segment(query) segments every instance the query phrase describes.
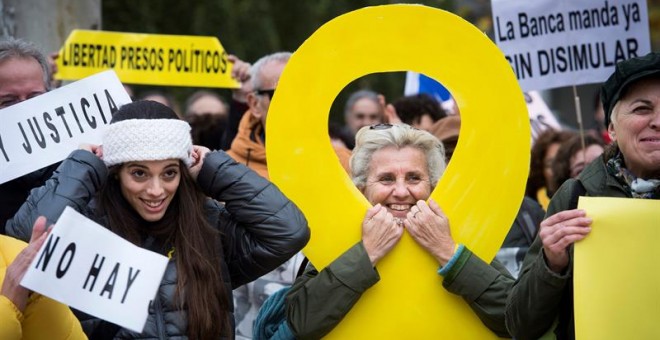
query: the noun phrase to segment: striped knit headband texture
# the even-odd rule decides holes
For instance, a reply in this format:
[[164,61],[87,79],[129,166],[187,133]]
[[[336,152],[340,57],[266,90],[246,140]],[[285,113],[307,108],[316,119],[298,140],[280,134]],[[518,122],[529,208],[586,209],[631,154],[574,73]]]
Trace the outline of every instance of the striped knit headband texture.
[[129,119],[110,124],[106,128],[103,134],[103,160],[108,167],[114,165],[132,161],[144,161],[174,159],[181,159],[189,168],[192,164],[192,142],[190,132],[191,128],[187,122],[175,119]]

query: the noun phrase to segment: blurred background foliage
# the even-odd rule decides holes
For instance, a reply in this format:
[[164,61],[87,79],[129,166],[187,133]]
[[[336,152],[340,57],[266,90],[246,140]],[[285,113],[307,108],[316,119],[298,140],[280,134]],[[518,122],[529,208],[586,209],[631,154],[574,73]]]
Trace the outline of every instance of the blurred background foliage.
[[[326,22],[344,13],[367,6],[400,3],[402,1],[362,0],[318,0],[314,1],[288,0],[194,0],[186,1],[164,0],[102,0],[102,30],[146,33],[217,36],[227,51],[250,63],[264,55],[278,51],[294,51],[317,29]],[[331,120],[341,122],[343,107],[347,94],[360,88],[369,88],[384,94],[389,101],[403,95],[405,73],[371,74],[358,79],[346,87],[338,96],[331,110]],[[492,24],[490,0],[426,0],[418,3],[452,12],[464,18],[492,37]],[[660,48],[660,0],[648,0],[650,26],[653,50]],[[172,94],[179,103],[184,103],[185,99],[194,89],[188,88],[159,88]],[[136,94],[156,88],[135,86]],[[217,90],[227,99],[232,94],[227,90]]]

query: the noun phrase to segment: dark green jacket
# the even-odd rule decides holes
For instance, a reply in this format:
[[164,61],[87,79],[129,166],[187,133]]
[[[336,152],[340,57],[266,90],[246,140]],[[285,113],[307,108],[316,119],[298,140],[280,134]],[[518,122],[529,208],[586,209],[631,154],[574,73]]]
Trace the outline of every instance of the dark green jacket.
[[[344,253],[323,270],[319,272],[310,265],[304,275],[298,278],[287,295],[286,309],[288,325],[298,339],[319,339],[328,333],[342,320],[366,290],[378,282],[380,278],[376,270],[372,266],[362,242],[359,242]],[[463,297],[487,327],[500,336],[509,336],[506,330],[504,319],[504,311],[506,296],[514,280],[502,264],[496,261],[489,265],[465,248],[454,265],[444,278],[443,285],[448,291]]]
[[[525,258],[522,271],[508,298],[506,309],[506,323],[511,335],[518,339],[537,339],[549,330],[557,320],[554,332],[558,339],[574,339],[573,301],[572,262],[573,247],[569,248],[570,262],[566,272],[561,275],[556,274],[547,267],[542,250],[542,243],[538,235]],[[558,212],[571,209],[576,203],[574,196],[578,180],[584,188],[584,196],[631,197],[630,192],[613,176],[608,174],[603,155],[587,166],[577,179],[570,179],[562,185],[553,197],[547,211],[546,218]]]

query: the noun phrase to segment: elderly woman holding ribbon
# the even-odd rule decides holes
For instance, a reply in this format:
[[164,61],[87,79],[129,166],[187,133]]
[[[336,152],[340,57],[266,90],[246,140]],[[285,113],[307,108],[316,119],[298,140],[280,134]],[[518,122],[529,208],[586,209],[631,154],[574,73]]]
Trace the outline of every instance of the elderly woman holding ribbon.
[[433,200],[425,203],[446,167],[442,143],[428,132],[405,125],[379,124],[361,128],[356,137],[356,145],[351,160],[351,175],[355,184],[373,206],[367,212],[362,224],[362,239],[346,251],[320,272],[311,266],[296,281],[286,297],[286,317],[289,336],[301,339],[317,339],[331,331],[352,308],[364,292],[380,280],[376,266],[397,244],[405,229],[426,250],[437,260],[445,289],[464,298],[487,327],[499,335],[508,336],[503,317],[506,294],[513,280],[503,266],[495,261],[490,265],[484,262],[463,245],[456,244],[451,236],[448,219],[439,205]]
[[614,143],[608,147],[602,155],[584,168],[579,176],[564,183],[553,197],[537,238],[526,257],[522,273],[514,286],[507,302],[506,315],[507,327],[517,339],[534,339],[551,330],[561,339],[575,339],[573,311],[573,281],[572,262],[573,244],[587,237],[591,231],[591,220],[583,210],[576,209],[577,196],[599,196],[648,199],[660,199],[660,53],[651,53],[645,56],[634,58],[618,63],[614,72],[602,86],[601,97],[606,115],[606,125]]

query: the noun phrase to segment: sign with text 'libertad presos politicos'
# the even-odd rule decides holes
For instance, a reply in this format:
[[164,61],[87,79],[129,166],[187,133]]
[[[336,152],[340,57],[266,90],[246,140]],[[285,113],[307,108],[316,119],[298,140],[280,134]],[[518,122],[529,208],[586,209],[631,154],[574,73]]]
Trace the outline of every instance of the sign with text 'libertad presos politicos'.
[[87,313],[137,332],[143,331],[148,314],[148,305],[155,296],[168,263],[168,258],[134,245],[77,212],[72,207],[67,206],[33,261],[21,282],[22,286]]
[[237,88],[241,85],[231,77],[232,64],[228,60],[228,55],[217,37],[129,33],[85,30],[74,30],[68,37],[57,58],[58,71],[54,76],[59,79],[70,80],[81,79],[97,72],[109,69],[114,69],[122,82],[132,84],[227,88]]
[[132,101],[113,70],[109,70],[81,80],[1,110],[2,124],[0,124],[0,184],[42,168],[62,160],[83,143],[100,144],[102,130],[110,121],[114,112],[121,106]]

